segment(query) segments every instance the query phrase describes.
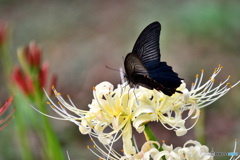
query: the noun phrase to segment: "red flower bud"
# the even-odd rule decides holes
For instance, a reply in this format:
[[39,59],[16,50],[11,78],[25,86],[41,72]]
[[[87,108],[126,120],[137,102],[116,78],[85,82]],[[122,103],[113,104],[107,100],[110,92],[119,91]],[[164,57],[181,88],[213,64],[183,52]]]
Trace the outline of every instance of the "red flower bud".
[[24,93],[26,95],[30,94],[34,92],[34,87],[32,79],[27,75],[21,72],[19,67],[17,65],[14,69],[13,74],[12,76],[13,80]]
[[42,65],[42,67],[39,73],[39,80],[40,86],[41,88],[45,87],[47,79],[48,70],[49,64],[46,62],[45,61]]
[[41,54],[41,49],[40,47],[36,45],[36,44],[34,41],[30,43],[29,46],[25,47],[24,49],[24,53],[27,61],[30,66],[34,66],[40,68]]
[[24,94],[28,94],[28,88],[25,83],[24,77],[20,70],[20,69],[17,65],[14,69],[12,77],[13,81],[17,84],[24,93]]
[[24,76],[25,78],[25,83],[27,87],[28,93],[28,94],[32,94],[34,91],[34,85],[32,80],[29,76],[25,74]]
[[35,42],[31,42],[29,45],[29,51],[32,57],[33,61],[33,65],[38,66],[36,67],[40,67],[41,55],[41,48],[38,46],[37,46]]

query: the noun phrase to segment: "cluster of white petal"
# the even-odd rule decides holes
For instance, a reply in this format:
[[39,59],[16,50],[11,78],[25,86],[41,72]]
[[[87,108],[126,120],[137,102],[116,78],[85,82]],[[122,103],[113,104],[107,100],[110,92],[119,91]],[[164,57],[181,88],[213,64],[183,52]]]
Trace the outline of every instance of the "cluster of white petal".
[[[95,124],[93,128],[97,131],[100,142],[104,144],[109,144],[119,139],[120,136],[122,136],[123,144],[123,149],[125,154],[135,154],[136,152],[135,148],[132,144],[132,126],[140,133],[144,132],[145,124],[151,121],[158,121],[162,123],[167,129],[174,129],[178,136],[184,135],[187,131],[184,125],[186,119],[190,117],[197,109],[197,113],[199,111],[197,107],[192,108],[191,113],[187,118],[182,119],[182,113],[186,110],[184,109],[190,110],[185,106],[189,103],[185,99],[189,100],[189,98],[185,98],[188,93],[184,83],[177,89],[185,94],[176,93],[170,97],[163,94],[163,93],[156,90],[149,90],[140,86],[139,88],[134,89],[130,89],[128,85],[124,84],[120,85],[115,89],[113,89],[113,85],[108,82],[102,82],[95,87],[93,91],[94,98],[92,102],[89,106],[89,113],[92,117],[91,121],[83,120],[80,126],[80,131],[84,134],[91,123],[91,125]],[[195,118],[199,117],[199,114],[196,114]],[[195,102],[193,106],[196,106]],[[116,138],[116,133],[118,135]]]
[[[123,150],[125,154],[135,154],[136,150],[132,143],[132,126],[140,133],[144,131],[146,124],[151,121],[158,121],[168,129],[170,130],[174,130],[178,136],[184,135],[187,131],[184,124],[186,120],[190,117],[197,119],[199,116],[199,110],[196,103],[190,104],[188,103],[191,99],[183,81],[182,85],[177,89],[184,94],[176,93],[170,97],[163,94],[163,93],[156,90],[149,90],[140,86],[139,88],[131,89],[128,85],[124,84],[120,85],[115,89],[111,83],[107,82],[102,82],[93,88],[93,95],[94,97],[91,104],[89,104],[89,111],[77,109],[71,100],[69,96],[68,97],[70,103],[66,102],[60,94],[53,88],[54,93],[58,100],[58,105],[49,98],[49,102],[48,103],[54,111],[64,118],[56,118],[63,120],[68,120],[79,126],[79,129],[82,134],[88,134],[95,138],[97,138],[102,144],[111,146],[116,141],[120,138],[122,138],[123,144]],[[189,112],[187,117],[183,118],[182,113],[187,110]]]
[[196,141],[190,140],[185,143],[183,147],[178,147],[174,149],[172,145],[166,145],[165,143],[162,145],[163,151],[160,151],[153,146],[153,144],[157,144],[159,146],[159,142],[150,141],[145,143],[142,147],[141,151],[133,156],[131,155],[127,155],[121,158],[121,160],[163,160],[163,156],[167,160],[212,160],[213,158],[209,152],[208,146],[202,145],[198,142]]
[[[169,130],[174,130],[177,136],[181,136],[187,133],[187,131],[195,125],[200,115],[200,108],[207,106],[218,99],[226,93],[239,82],[232,86],[227,83],[229,76],[224,82],[220,83],[217,87],[213,88],[214,79],[220,71],[222,67],[220,65],[214,72],[210,79],[202,85],[203,71],[199,79],[197,75],[197,78],[190,91],[186,88],[186,84],[182,80],[182,84],[176,89],[182,93],[177,92],[170,97],[154,89],[150,90],[143,87],[131,88],[126,83],[118,85],[115,89],[111,83],[107,82],[103,82],[94,87],[93,88],[93,99],[88,111],[79,109],[74,105],[69,96],[68,95],[69,102],[66,102],[59,92],[53,87],[54,94],[58,100],[58,104],[55,103],[47,96],[49,100],[48,105],[58,114],[63,118],[54,117],[47,115],[49,117],[61,120],[67,120],[72,122],[79,126],[79,129],[82,134],[89,134],[91,137],[96,138],[104,145],[111,149],[113,143],[122,137],[123,145],[123,150],[126,155],[136,154],[136,150],[132,143],[132,126],[140,133],[143,132],[147,123],[151,121],[160,122],[163,126]],[[185,123],[188,118],[195,119],[195,123],[191,127],[187,128],[185,127]],[[167,154],[164,156],[169,156],[174,154]]]

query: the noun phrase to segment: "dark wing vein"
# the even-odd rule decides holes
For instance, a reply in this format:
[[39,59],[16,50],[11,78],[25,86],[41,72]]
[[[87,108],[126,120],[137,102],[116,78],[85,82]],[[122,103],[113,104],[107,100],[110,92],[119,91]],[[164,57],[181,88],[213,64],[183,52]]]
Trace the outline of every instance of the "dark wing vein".
[[161,28],[161,26],[159,22],[153,22],[144,29],[138,38],[133,48],[133,49],[132,53],[137,54],[141,59],[144,65],[147,69],[150,69],[156,67],[160,62],[160,54],[159,43],[159,39]]

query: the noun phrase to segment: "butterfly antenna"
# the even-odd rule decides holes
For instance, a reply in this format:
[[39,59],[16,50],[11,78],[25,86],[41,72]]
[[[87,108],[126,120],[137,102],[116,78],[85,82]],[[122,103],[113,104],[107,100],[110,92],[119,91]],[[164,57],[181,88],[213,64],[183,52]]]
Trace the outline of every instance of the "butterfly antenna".
[[123,71],[109,67],[106,65],[106,68],[116,71],[125,73]]

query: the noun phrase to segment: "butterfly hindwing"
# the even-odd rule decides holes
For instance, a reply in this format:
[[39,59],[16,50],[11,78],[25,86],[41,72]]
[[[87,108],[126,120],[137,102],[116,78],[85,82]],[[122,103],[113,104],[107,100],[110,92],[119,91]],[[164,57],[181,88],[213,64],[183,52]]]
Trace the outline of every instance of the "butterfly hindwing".
[[133,48],[132,53],[137,54],[141,59],[144,65],[147,69],[150,69],[156,67],[160,62],[160,57],[159,40],[160,33],[161,29],[161,26],[159,22],[153,22],[145,28],[139,36]]
[[181,79],[177,76],[179,75],[173,71],[171,66],[168,66],[166,62],[160,62],[159,66],[153,69],[149,70],[148,69],[149,75],[150,77],[167,88],[175,88],[179,87],[181,83]]

